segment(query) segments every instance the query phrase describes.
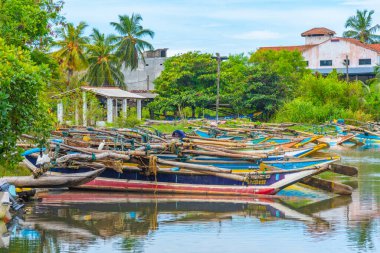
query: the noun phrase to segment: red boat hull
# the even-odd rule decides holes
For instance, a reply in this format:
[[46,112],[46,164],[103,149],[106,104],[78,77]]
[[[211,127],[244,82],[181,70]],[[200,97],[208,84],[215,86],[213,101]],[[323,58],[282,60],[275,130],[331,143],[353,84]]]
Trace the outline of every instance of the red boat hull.
[[200,185],[183,184],[173,183],[152,182],[129,180],[99,178],[99,177],[90,182],[75,188],[99,190],[124,191],[137,192],[171,193],[199,194],[216,195],[240,195],[238,196],[247,195],[273,195],[278,191],[274,188],[268,187],[246,186],[236,186]]

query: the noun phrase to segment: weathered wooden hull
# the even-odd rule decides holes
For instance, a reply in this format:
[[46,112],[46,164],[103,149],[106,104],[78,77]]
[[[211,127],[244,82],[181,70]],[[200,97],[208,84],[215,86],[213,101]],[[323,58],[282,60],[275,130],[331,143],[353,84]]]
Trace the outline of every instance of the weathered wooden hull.
[[[320,168],[315,168],[296,172],[290,171],[275,173],[260,173],[254,174],[247,178],[244,182],[212,175],[200,173],[184,171],[174,171],[170,170],[163,172],[159,172],[156,176],[152,175],[147,175],[143,172],[130,169],[126,169],[121,173],[111,169],[107,169],[91,182],[78,186],[74,188],[116,191],[149,192],[158,193],[172,193],[195,194],[220,195],[237,195],[241,196],[248,195],[271,195],[275,194],[282,189],[318,172]],[[65,174],[70,174],[80,172],[86,172],[88,168],[81,168],[77,170],[73,170],[68,168],[54,168],[53,171]]]

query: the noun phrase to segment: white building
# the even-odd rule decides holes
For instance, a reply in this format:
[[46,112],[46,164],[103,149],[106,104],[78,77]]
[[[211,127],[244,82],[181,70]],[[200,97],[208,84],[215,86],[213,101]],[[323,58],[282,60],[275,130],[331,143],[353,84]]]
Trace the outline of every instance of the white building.
[[133,70],[127,69],[123,69],[124,77],[124,82],[128,91],[145,91],[154,90],[154,86],[153,82],[161,73],[164,69],[163,64],[167,58],[167,48],[162,49],[158,49],[153,51],[148,51],[144,52],[145,62],[139,61],[137,69]]
[[323,74],[329,74],[334,68],[340,73],[345,74],[347,72],[345,62],[348,57],[348,74],[352,77],[364,80],[374,77],[374,67],[380,63],[380,44],[367,44],[363,43],[358,40],[349,38],[336,37],[334,31],[321,27],[323,28],[314,28],[302,33],[301,36],[305,38],[305,44],[297,46],[262,47],[258,50],[288,50],[292,51],[297,50],[301,52],[306,61],[309,68],[316,72]]

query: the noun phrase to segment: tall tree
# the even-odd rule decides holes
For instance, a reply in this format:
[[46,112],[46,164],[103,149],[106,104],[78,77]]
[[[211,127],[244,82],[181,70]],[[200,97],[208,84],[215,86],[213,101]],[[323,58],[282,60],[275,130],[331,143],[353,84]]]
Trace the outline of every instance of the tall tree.
[[117,57],[114,53],[115,49],[115,45],[113,43],[114,39],[113,35],[106,36],[101,33],[97,29],[93,29],[93,33],[90,35],[92,39],[92,44],[88,46],[88,60],[89,66],[85,78],[91,85],[96,86],[118,85],[122,85],[124,82],[124,76],[121,71],[121,67]]
[[348,18],[345,24],[345,28],[349,28],[350,30],[345,31],[343,34],[344,37],[353,38],[357,39],[364,43],[376,43],[380,41],[380,35],[375,34],[380,28],[379,24],[372,26],[372,22],[373,20],[372,15],[374,14],[374,10],[369,11],[364,9],[363,11],[357,10],[356,15]]
[[242,97],[244,103],[246,103],[246,107],[251,109],[251,112],[263,112],[264,117],[269,118],[274,114],[276,110],[282,106],[284,102],[293,98],[300,85],[300,82],[304,76],[310,74],[310,70],[306,68],[306,64],[300,52],[296,51],[290,51],[282,50],[278,51],[268,50],[260,50],[251,55],[250,62],[254,65],[249,70],[247,85],[245,87],[245,91]]
[[172,110],[181,114],[185,107],[191,107],[194,111],[196,106],[204,108],[215,104],[216,87],[215,83],[216,77],[216,61],[212,58],[210,54],[202,54],[199,52],[190,52],[172,57],[164,62],[165,69],[158,78],[154,81],[156,91],[159,95],[150,106],[153,110],[160,110],[167,111]]
[[80,22],[76,27],[71,23],[67,24],[59,30],[59,38],[61,39],[55,42],[55,46],[59,48],[58,50],[53,53],[53,57],[57,58],[63,68],[67,73],[67,87],[69,87],[71,77],[72,77],[75,71],[82,69],[87,65],[87,60],[85,54],[85,50],[90,40],[88,36],[84,36],[84,31],[87,26],[86,22]]
[[24,48],[31,48],[33,47],[42,49],[48,45],[52,41],[54,32],[53,29],[60,25],[65,20],[59,13],[64,3],[60,0],[56,1],[50,0],[0,0],[0,35],[5,41],[5,43],[23,47]]
[[133,13],[131,16],[125,15],[119,15],[119,23],[111,22],[111,24],[119,34],[119,36],[116,36],[117,45],[117,49],[116,53],[118,57],[120,57],[122,62],[124,63],[125,67],[130,67],[132,70],[138,68],[138,62],[139,58],[145,61],[143,54],[144,49],[153,50],[153,46],[149,43],[141,38],[147,37],[154,38],[154,32],[148,29],[144,29],[142,25],[140,24],[143,19],[140,14]]

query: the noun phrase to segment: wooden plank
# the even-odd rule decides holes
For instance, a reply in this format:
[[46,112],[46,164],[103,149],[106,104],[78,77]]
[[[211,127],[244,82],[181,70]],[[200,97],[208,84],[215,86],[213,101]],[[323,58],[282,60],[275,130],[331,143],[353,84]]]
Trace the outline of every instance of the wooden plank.
[[348,176],[357,176],[358,174],[358,169],[356,167],[352,166],[345,165],[339,164],[331,164],[329,169],[333,172],[336,173]]
[[350,186],[343,184],[313,177],[309,177],[302,180],[301,179],[301,183],[314,187],[330,192],[341,195],[351,195],[353,190]]
[[16,186],[17,187],[43,188],[56,188],[71,187],[76,186],[87,183],[97,177],[100,173],[104,171],[104,168],[103,168],[92,171],[83,173],[78,173],[62,175],[49,175],[45,174],[38,178],[33,178],[33,176],[25,176],[7,177],[3,177],[7,182]]
[[356,136],[354,135],[350,135],[348,136],[342,137],[337,143],[337,145],[340,145],[349,140],[350,140]]

